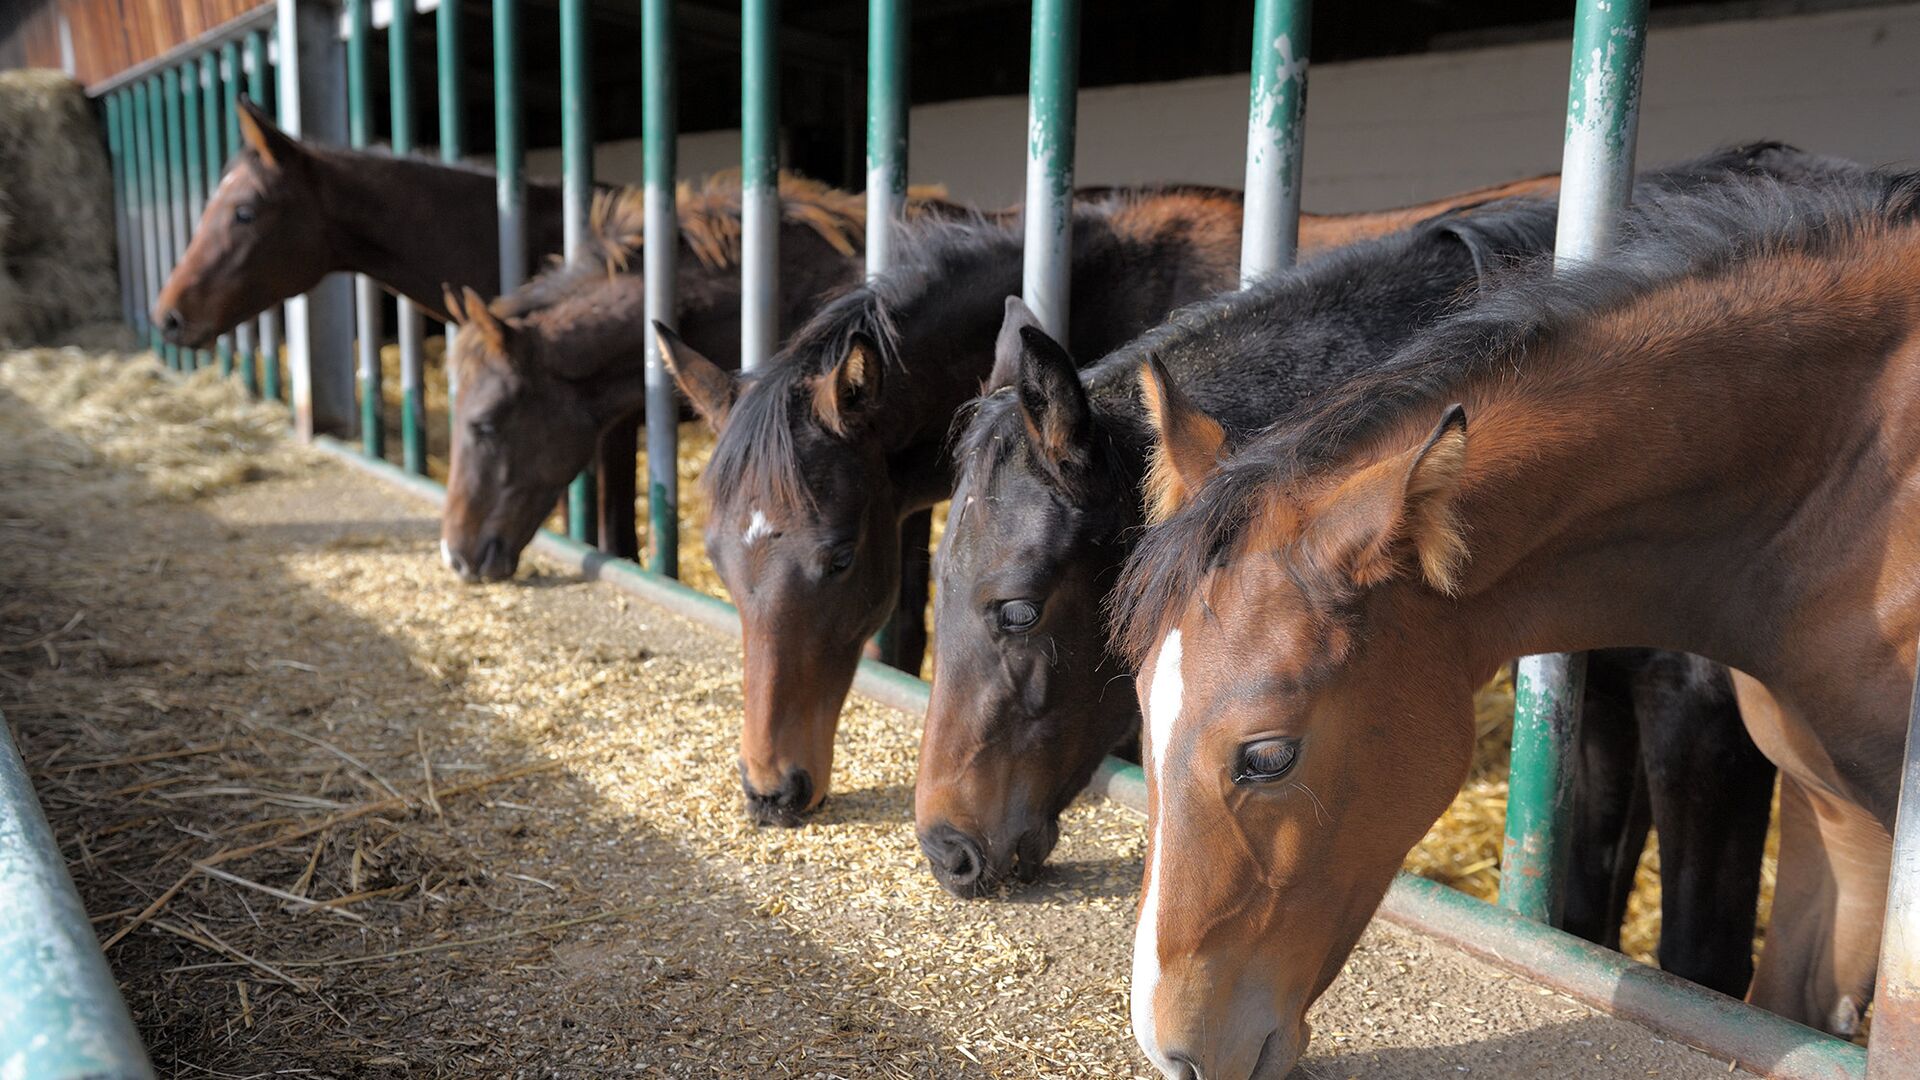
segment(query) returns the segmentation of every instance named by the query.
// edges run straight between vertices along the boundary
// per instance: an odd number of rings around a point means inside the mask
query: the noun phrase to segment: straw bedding
[[[916,734],[894,713],[856,700],[843,723],[834,794],[814,828],[758,831],[745,822],[730,767],[740,705],[735,649],[615,593],[533,566],[518,588],[457,588],[436,561],[425,522],[395,514],[394,498],[282,439],[284,411],[251,403],[210,375],[171,377],[146,358],[47,350],[0,357],[0,708],[15,729],[83,894],[163,1075],[300,1070],[319,1076],[671,1075],[678,1076],[1132,1076],[1139,1065],[1126,1024],[1126,954],[1144,837],[1131,812],[1091,799],[1070,809],[1053,873],[997,902],[954,902],[926,875],[909,828]],[[1320,1011],[1319,1075],[1429,1075],[1431,1057],[1393,1058],[1393,1045],[1460,1047],[1461,1025],[1495,1023],[1556,1064],[1595,1058],[1588,1075],[1611,1075],[1635,1038],[1552,996],[1534,997],[1403,934],[1375,928]],[[1422,847],[1428,873],[1484,882],[1498,829],[1476,841],[1449,833]],[[1491,766],[1478,799],[1482,811],[1501,796]]]
[[[47,342],[70,327],[115,317],[118,292],[111,179],[103,134],[79,85],[57,71],[31,69],[0,72],[0,343],[19,345]]]

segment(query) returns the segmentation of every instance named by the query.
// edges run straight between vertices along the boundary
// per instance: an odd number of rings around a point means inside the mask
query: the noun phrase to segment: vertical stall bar
[[[1062,341],[1068,336],[1071,257],[1071,218],[1076,115],[1079,0],[1033,0],[1032,17],[1028,138],[1024,217],[1023,298],[1046,331]]]
[[[1920,671],[1917,671],[1910,712],[1883,928],[1871,1037],[1868,1048],[1868,1080],[1889,1080],[1920,1076]]]
[[[741,368],[750,372],[771,357],[777,343],[778,282],[779,174],[778,43],[779,0],[742,0],[742,256]]]
[[[187,247],[189,230],[185,162],[182,87],[178,69],[168,68],[161,74],[165,106],[166,173],[168,180],[168,209],[171,225],[171,240],[168,256],[169,274]],[[170,344],[169,354],[176,368],[182,371],[191,371],[194,363],[192,350]]]
[[[225,76],[223,91],[225,130],[225,155],[230,162],[245,150],[240,131],[238,99],[245,79],[239,42],[231,41],[222,46],[220,60]],[[241,380],[250,396],[260,397],[254,319],[240,323],[232,332],[232,341]]]
[[[156,293],[173,267],[173,242],[170,188],[168,184],[165,92],[161,76],[152,76],[147,81],[148,117],[152,195],[151,211],[156,225],[156,276],[152,283]],[[177,352],[159,337],[156,329],[154,340],[166,367],[176,367]],[[149,297],[150,309],[153,298]]]
[[[355,353],[357,360],[362,451],[371,458],[382,458],[385,452],[381,360],[381,290],[375,280],[358,273],[353,278],[355,318]],[[372,0],[346,0],[347,28],[346,49],[349,145],[358,150],[371,146],[373,131],[369,61]]]
[[[676,166],[677,110],[673,0],[642,0],[642,54],[645,238],[644,246],[645,318],[672,327],[675,322],[675,258],[677,253]],[[652,546],[648,566],[656,575],[678,576],[677,463],[677,401],[656,334],[648,334],[645,359],[648,502]]]
[[[885,273],[892,263],[893,225],[903,216],[908,185],[909,79],[907,38],[911,17],[911,0],[869,0],[866,228],[865,269],[869,278]]]
[[[493,0],[495,107],[498,232],[500,259],[500,294],[512,293],[525,279],[527,256],[525,235],[524,128],[521,94],[521,51],[519,37],[519,0]]]
[[[1580,0],[1574,30],[1555,262],[1561,268],[1597,257],[1611,244],[1619,213],[1630,199],[1648,0]],[[1544,655],[1520,658],[1515,668],[1515,709],[1509,798],[1499,897],[1500,905],[1538,921],[1555,922],[1560,912],[1570,830],[1571,765],[1585,675],[1585,655]]]
[[[124,198],[126,174],[120,103],[117,92],[105,95],[104,106],[113,190],[113,206],[115,227],[117,284],[120,294],[120,310],[123,322],[131,326],[136,324],[132,302],[134,287],[130,278],[131,262],[129,254],[128,220]]]
[[[141,246],[136,169],[136,151],[130,92],[123,88],[108,95],[118,127],[119,138],[116,177],[119,184],[117,211],[123,221],[120,252],[123,288],[122,316],[137,335],[143,331],[144,257]]]
[[[280,311],[271,306],[256,319],[256,341],[261,373],[261,395],[268,400],[281,400]],[[246,51],[248,64],[248,95],[254,103],[272,113],[274,99],[269,78],[267,40],[264,31],[254,31],[248,35]]]
[[[167,130],[167,221],[172,224],[167,249],[167,273],[172,273],[186,247],[186,145],[180,124],[180,72],[170,67],[159,75],[159,85],[167,103],[165,126]],[[194,356],[191,350],[177,346],[167,346],[167,354],[179,371],[192,371]]]
[[[187,226],[182,235],[189,239],[197,229],[205,198],[205,187],[203,170],[204,156],[201,125],[203,114],[200,85],[200,73],[197,61],[189,60],[180,67],[181,99],[186,182],[185,197]],[[197,369],[211,363],[211,356],[204,350],[184,350],[189,368]]]
[[[224,141],[223,111],[224,93],[219,53],[210,49],[201,57],[200,64],[203,87],[202,155],[205,178],[206,198],[210,201],[221,180],[225,158],[223,151]],[[222,334],[216,338],[215,357],[221,378],[231,377],[233,370],[232,335]]]
[[[564,256],[570,263],[581,253],[589,225],[593,176],[592,91],[589,46],[587,40],[588,0],[559,0]],[[568,534],[579,543],[595,543],[598,493],[592,462],[569,485],[567,503]]]
[[[149,314],[159,286],[158,219],[153,210],[156,198],[153,178],[150,97],[149,88],[145,80],[134,84],[130,92],[130,119],[134,137],[133,171],[135,176],[134,197],[141,249],[142,289],[138,302],[141,312],[140,322],[144,339],[155,352],[159,354],[161,343]]]
[[[464,152],[464,104],[461,94],[462,33],[461,4],[449,0],[439,4],[436,11],[436,66],[439,119],[439,149],[441,160],[451,164],[460,162]],[[452,403],[457,391],[457,370],[451,362],[458,328],[450,321],[444,328],[445,375],[448,382],[449,420],[452,420]]]
[[[398,345],[402,392],[401,432],[404,468],[418,475],[427,474],[427,454],[425,422],[423,336],[421,313],[412,301],[402,296],[396,300]],[[414,0],[395,0],[389,27],[389,86],[391,101],[390,147],[396,156],[411,155],[414,149],[411,47],[413,38]]]
[[[1292,264],[1297,250],[1311,15],[1311,0],[1257,0],[1252,54],[1240,280],[1243,287]]]

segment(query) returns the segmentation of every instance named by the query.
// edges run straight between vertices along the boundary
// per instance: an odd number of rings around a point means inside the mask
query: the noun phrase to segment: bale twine
[[[0,342],[18,346],[47,343],[70,327],[116,318],[118,306],[112,185],[102,130],[81,87],[58,71],[31,69],[0,73]]]

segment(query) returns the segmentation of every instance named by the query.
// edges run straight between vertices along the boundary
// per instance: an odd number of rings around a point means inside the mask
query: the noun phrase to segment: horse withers
[[[1147,533],[1124,572],[1115,615],[1128,655],[1139,663],[1151,825],[1131,987],[1135,1036],[1165,1076],[1279,1077],[1306,1047],[1306,1010],[1336,975],[1404,857],[1457,791],[1472,752],[1472,692],[1508,656],[1638,642],[1707,656],[1740,670],[1744,721],[1805,807],[1786,800],[1779,895],[1750,1000],[1796,1019],[1844,1030],[1870,995],[1920,601],[1905,585],[1920,556],[1920,254],[1912,177],[1811,187],[1747,184],[1643,199],[1609,259],[1558,278],[1530,274],[1421,336],[1385,371],[1349,382],[1312,414],[1231,452],[1172,394],[1162,429],[1171,517]]]
[[[157,296],[150,318],[169,343],[198,349],[274,304],[311,290],[330,272],[362,272],[441,320],[452,314],[442,304],[444,285],[493,292],[499,283],[495,178],[491,172],[416,158],[311,145],[282,132],[259,107],[242,97],[237,114],[244,145],[212,193],[191,241]],[[559,252],[563,235],[561,194],[554,184],[533,183],[527,191],[528,251],[535,258]]]

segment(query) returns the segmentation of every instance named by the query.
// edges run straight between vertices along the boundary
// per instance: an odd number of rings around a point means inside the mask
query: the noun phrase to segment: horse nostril
[[[160,323],[160,328],[163,338],[169,342],[177,344],[183,332],[184,322],[177,308],[170,308],[161,314]]]
[[[743,765],[742,778],[750,816],[760,825],[774,824],[791,827],[800,825],[813,797],[814,787],[809,773],[805,769],[790,768],[783,778],[780,787],[771,792],[764,793],[757,791],[746,777]]]
[[[975,840],[950,825],[942,825],[922,835],[921,846],[937,879],[948,890],[964,897],[976,896],[986,882],[986,859]]]
[[[1167,1055],[1168,1062],[1177,1070],[1175,1076],[1180,1080],[1204,1080],[1202,1075],[1190,1059],[1183,1054],[1173,1053]]]

